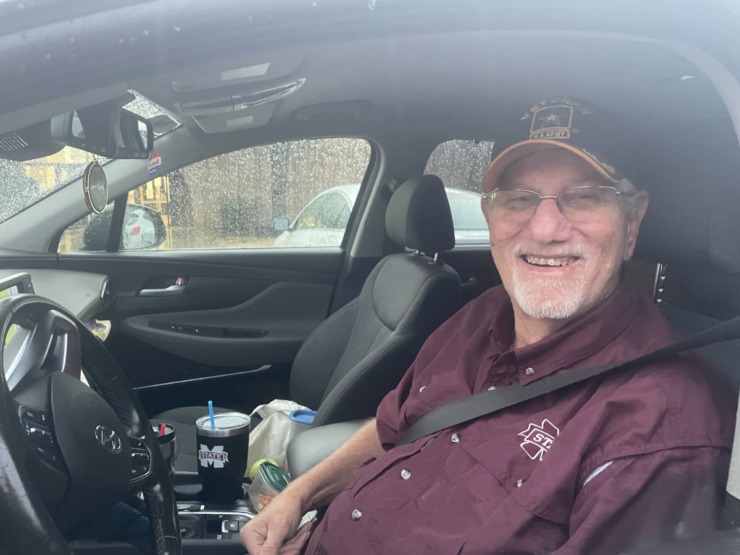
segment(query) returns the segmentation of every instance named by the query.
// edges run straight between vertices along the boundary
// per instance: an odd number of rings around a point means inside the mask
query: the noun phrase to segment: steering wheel
[[[71,553],[63,534],[109,506],[137,492],[143,492],[157,555],[181,555],[181,544],[174,492],[166,466],[148,417],[119,366],[98,339],[78,320],[64,308],[44,298],[32,295],[18,295],[0,299],[0,496],[0,521],[5,532],[0,540],[0,553],[66,555]],[[89,387],[79,380],[82,366],[85,370]]]

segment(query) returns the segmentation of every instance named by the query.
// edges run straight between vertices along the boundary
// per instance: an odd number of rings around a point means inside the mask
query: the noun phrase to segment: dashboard
[[[34,293],[47,298],[64,307],[79,319],[84,322],[96,316],[107,304],[108,276],[100,274],[62,270],[35,269],[18,268],[0,270],[0,281],[20,273],[27,273],[30,277]],[[0,284],[0,290],[4,289]]]

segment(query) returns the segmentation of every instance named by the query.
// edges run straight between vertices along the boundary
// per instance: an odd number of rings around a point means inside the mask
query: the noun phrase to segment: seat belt
[[[408,428],[396,445],[404,445],[436,432],[498,411],[609,372],[630,369],[654,362],[672,355],[721,342],[740,338],[740,316],[734,318],[667,346],[630,360],[549,376],[525,385],[518,384],[486,391],[446,403],[424,414]]]

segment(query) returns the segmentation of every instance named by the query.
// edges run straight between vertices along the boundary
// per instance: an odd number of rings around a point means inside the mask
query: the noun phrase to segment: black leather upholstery
[[[369,276],[359,296],[320,326],[306,341],[297,355],[291,375],[290,388],[292,399],[309,407],[319,407],[314,426],[373,415],[378,402],[394,386],[411,363],[424,340],[440,323],[450,316],[459,303],[459,278],[453,269],[420,256],[401,254],[383,258]],[[343,326],[346,342],[343,349],[337,349],[337,336],[332,331]]]
[[[413,360],[426,337],[460,306],[460,278],[454,270],[442,262],[415,252],[389,255],[381,260],[368,277],[358,297],[325,320],[305,341],[295,358],[290,377],[290,395],[292,400],[318,411],[314,426],[373,416],[378,403],[386,393],[394,387]],[[435,176],[424,176],[405,181],[390,199],[386,220],[387,232],[392,239],[407,248],[431,254],[454,246],[454,231],[448,203],[442,182]],[[195,470],[195,444],[193,423],[195,416],[205,413],[205,407],[185,407],[167,411],[154,418],[175,423],[180,441],[180,456],[174,463],[178,470]]]
[[[717,288],[718,283],[722,283],[722,275],[711,275],[712,279],[702,282],[701,276],[711,277],[703,272],[693,271],[688,272],[678,271],[675,277],[685,296],[691,298],[689,304],[693,310],[688,310],[665,304],[661,307],[664,314],[673,327],[684,336],[693,335],[716,325],[727,316],[726,311],[734,312],[730,306],[720,307],[721,303],[720,299],[727,299],[736,295],[722,296],[723,288]],[[678,554],[701,553],[739,553],[740,544],[740,501],[729,492],[737,490],[737,478],[731,471],[720,526],[729,530],[714,533],[694,539],[653,546],[649,549],[630,551],[630,555],[636,555],[644,553],[674,553]],[[698,350],[700,354],[708,359],[724,372],[729,379],[728,387],[732,387],[737,392],[740,387],[740,339],[710,345]],[[702,312],[694,312],[701,308]],[[734,483],[734,488],[729,487]]]
[[[740,203],[740,189],[737,185],[737,179],[740,174],[740,159],[737,155],[737,134],[727,118],[719,120],[688,121],[668,130],[661,129],[659,141],[651,135],[636,145],[638,172],[635,185],[650,192],[650,204],[638,237],[636,256],[643,259],[659,261],[675,267],[686,266],[729,272],[740,272],[740,221],[737,215],[737,207]],[[678,152],[701,152],[701,160],[691,156],[677,156]]]
[[[664,306],[664,313],[673,326],[684,335],[690,335],[740,313],[740,298],[738,284],[740,277],[740,219],[737,215],[740,193],[737,183],[740,161],[737,155],[737,134],[728,119],[687,122],[669,130],[660,129],[661,140],[646,136],[637,147],[639,170],[636,185],[650,192],[650,206],[640,231],[636,252],[638,257],[668,264],[666,298],[677,306]],[[740,552],[740,528],[688,540],[634,551],[629,553],[719,554]],[[729,377],[736,391],[740,386],[740,339],[704,347],[700,352],[720,367]],[[728,493],[724,511],[723,527],[740,527],[740,501]],[[731,491],[738,495],[737,450],[736,444],[730,477]],[[679,147],[685,152],[702,153],[696,156],[676,156]]]
[[[455,243],[454,232],[451,213],[445,192],[440,179],[433,175],[425,175],[410,179],[395,192],[386,212],[386,229],[390,238],[398,244],[430,255],[453,248]]]

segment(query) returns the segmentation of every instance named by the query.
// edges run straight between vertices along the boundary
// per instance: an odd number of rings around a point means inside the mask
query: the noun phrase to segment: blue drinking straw
[[[215,429],[215,425],[214,414],[213,404],[212,400],[209,400],[208,403],[209,416],[210,420],[211,429]]]

